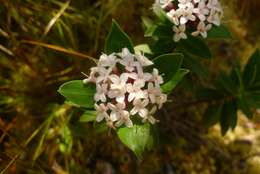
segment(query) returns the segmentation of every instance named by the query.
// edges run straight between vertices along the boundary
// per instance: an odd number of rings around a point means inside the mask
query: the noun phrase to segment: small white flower
[[[161,109],[163,104],[167,101],[167,95],[166,94],[162,94],[156,97],[156,103],[158,104],[158,108]]]
[[[88,78],[83,80],[83,83],[87,84],[88,83],[95,82],[96,80],[96,75],[98,71],[98,68],[97,67],[93,67],[92,69],[91,67],[91,71],[90,74]]]
[[[193,3],[198,3],[202,1],[206,2],[204,1],[206,0],[192,0],[195,2]]]
[[[208,0],[208,2],[207,7],[212,10],[214,10],[218,12],[222,12],[222,9],[220,4],[218,0]]]
[[[205,21],[206,20],[206,16],[209,14],[209,10],[206,5],[205,1],[200,1],[197,8],[196,8],[192,11],[197,14],[198,18],[202,21]]]
[[[94,96],[95,101],[99,101],[106,102],[106,96],[108,89],[107,91],[108,87],[108,84],[97,84],[96,89],[96,94]]]
[[[154,115],[157,110],[157,108],[155,105],[151,110],[146,117],[143,118],[142,122],[147,122],[148,121],[152,124],[154,124],[159,121],[155,119],[153,115]]]
[[[205,25],[205,23],[201,21],[198,25],[197,27],[197,31],[193,32],[192,35],[194,36],[198,36],[199,34],[204,38],[208,37],[207,36],[207,31],[211,29],[212,25],[211,24]]]
[[[162,8],[166,8],[168,6],[172,3],[172,0],[156,0],[156,3],[159,4]]]
[[[183,25],[187,23],[189,21],[195,21],[196,19],[195,15],[193,15],[194,7],[195,6],[191,3],[187,3],[185,6],[185,8],[180,8],[180,24]]]
[[[98,66],[97,71],[99,75],[96,79],[96,82],[99,83],[100,83],[107,80],[108,76],[111,71],[112,70],[109,70],[104,67],[99,67]]]
[[[163,79],[161,75],[159,75],[159,73],[158,69],[154,68],[153,71],[152,77],[152,81],[154,81],[154,82],[157,87],[161,85],[159,84],[163,84]]]
[[[115,105],[111,103],[108,103],[108,106],[110,110],[111,108],[110,119],[113,121],[118,121],[120,119],[121,115],[125,108],[125,104],[123,103],[118,103]]]
[[[178,5],[179,8],[185,9],[188,5],[189,4],[191,3],[191,0],[178,0],[179,4]]]
[[[128,74],[127,73],[121,74],[120,78],[119,76],[113,74],[109,76],[109,78],[112,82],[112,83],[110,88],[112,89],[108,92],[108,96],[111,98],[116,98],[116,101],[120,103],[124,103],[126,90],[126,82],[128,79]]]
[[[97,120],[97,122],[101,122],[103,119],[107,119],[109,116],[107,113],[108,108],[103,104],[103,103],[99,105],[95,104],[95,108],[97,112],[96,122]]]
[[[179,23],[179,19],[180,15],[179,10],[171,9],[173,10],[171,10],[168,12],[167,13],[168,18],[176,25],[179,25],[180,21]]]
[[[137,80],[132,84],[128,83],[126,87],[127,89],[128,94],[129,92],[128,98],[128,102],[130,102],[134,100],[135,99],[139,99],[148,97],[147,96],[147,92],[145,92],[147,91],[140,89],[144,87],[145,83],[143,80]]]
[[[220,26],[221,16],[222,15],[218,12],[214,10],[211,10],[209,17],[207,19],[208,22],[213,24],[217,26]]]
[[[148,90],[147,90],[149,98],[151,101],[151,103],[156,103],[156,97],[161,94],[160,90],[161,89],[157,87],[151,82],[149,82],[148,85]]]
[[[174,37],[174,41],[177,42],[181,39],[187,39],[187,36],[185,32],[186,28],[185,25],[181,25],[178,27],[174,26],[173,29],[174,33],[175,31]]]
[[[123,60],[119,60],[120,63],[125,66],[125,69],[130,72],[134,71],[135,69],[136,63],[134,59],[134,57],[127,48],[125,48],[123,49],[121,54],[119,54],[122,59]]]
[[[130,115],[128,111],[122,110],[124,111],[120,111],[120,119],[116,122],[116,126],[119,127],[124,124],[128,127],[131,128],[129,127],[133,127],[133,123],[131,119],[130,120]]]
[[[142,101],[141,99],[136,99],[138,100],[134,100],[133,104],[134,106],[132,110],[130,112],[131,115],[134,115],[138,113],[140,117],[145,118],[147,116],[148,112],[147,108],[145,107],[148,105],[149,101],[146,99]]]
[[[143,55],[136,55],[135,57],[138,61],[143,67],[153,65],[153,62],[151,61]]]
[[[109,56],[105,54],[102,54],[100,57],[98,64],[98,66],[107,67],[115,66],[115,65],[117,62],[116,56],[113,54],[109,55]]]

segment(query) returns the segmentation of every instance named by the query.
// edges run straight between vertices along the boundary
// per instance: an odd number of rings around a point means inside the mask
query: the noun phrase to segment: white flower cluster
[[[128,127],[133,127],[132,117],[140,117],[143,122],[149,121],[152,125],[158,121],[153,116],[157,109],[160,109],[167,99],[167,95],[163,94],[160,89],[160,85],[163,83],[163,79],[159,74],[158,70],[154,68],[152,73],[144,72],[143,67],[149,66],[154,63],[142,55],[131,54],[127,48],[124,48],[121,53],[114,53],[110,55],[103,54],[100,57],[97,67],[93,67],[88,78],[83,80],[84,83],[96,83],[96,93],[94,97],[95,101],[96,101],[95,108],[97,112],[97,116],[96,121],[99,122],[106,120],[108,126],[112,128],[118,127],[124,124]]]
[[[157,4],[158,4],[166,11],[168,18],[176,25],[172,28],[175,33],[174,37],[174,41],[177,42],[181,39],[186,39],[187,37],[186,32],[186,28],[192,29],[194,31],[191,33],[194,37],[200,35],[204,38],[208,37],[207,36],[207,32],[211,29],[213,25],[219,26],[223,13],[222,8],[218,0],[157,0]]]

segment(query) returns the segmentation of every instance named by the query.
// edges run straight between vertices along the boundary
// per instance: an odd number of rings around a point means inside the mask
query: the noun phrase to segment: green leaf
[[[209,78],[208,77],[208,71],[207,67],[202,65],[199,60],[198,60],[191,55],[185,54],[184,55],[184,67],[190,69],[192,73],[194,73],[200,77],[201,77],[205,79]]]
[[[240,96],[238,99],[238,105],[239,109],[241,109],[244,114],[250,119],[252,119],[253,115],[252,110],[251,112],[251,107],[252,107],[254,106],[250,106],[250,104],[245,96]]]
[[[164,84],[164,86],[163,84],[161,88],[163,92],[168,94],[172,92],[172,91],[183,78],[188,72],[189,74],[189,70],[185,69],[179,69],[174,75],[171,80]]]
[[[206,38],[211,39],[231,39],[233,38],[230,32],[227,27],[223,26],[225,25],[221,25],[219,26],[215,26],[210,30],[208,32],[208,37]]]
[[[235,129],[237,122],[237,106],[236,101],[228,101],[224,104],[223,108],[220,121],[221,127],[222,136],[223,135],[225,135],[229,129],[230,128]]]
[[[92,122],[96,120],[97,112],[93,110],[88,110],[84,112],[84,113],[80,118],[80,122]]]
[[[153,142],[151,132],[151,125],[148,123],[144,123],[146,124],[133,124],[135,125],[131,128],[123,127],[118,129],[117,132],[119,138],[122,142],[124,144],[129,148],[139,157],[141,157],[143,152],[147,149],[151,148]]]
[[[134,49],[136,54],[140,54],[144,53],[149,54],[153,54],[148,44],[141,44],[134,47]]]
[[[223,107],[223,105],[221,104],[211,104],[213,105],[209,105],[204,115],[203,120],[205,126],[208,127],[212,126],[217,123],[220,119]]]
[[[151,48],[152,48],[152,52],[157,56],[168,53],[172,53],[174,49],[174,43],[172,39],[170,38],[171,39],[167,38],[161,38],[159,39],[154,43],[153,44]]]
[[[68,100],[76,105],[87,108],[93,108],[94,104],[94,97],[95,89],[94,85],[90,84],[88,84],[84,85],[82,81],[83,80],[75,80],[63,84],[59,89],[58,92],[62,95]]]
[[[173,53],[171,54],[165,54],[157,57],[152,61],[154,61],[154,65],[159,71],[161,73],[164,75],[164,81],[167,82],[173,78],[174,74],[178,72],[182,64],[183,59],[183,55],[179,53]]]
[[[112,22],[112,26],[109,34],[106,40],[105,47],[105,53],[110,54],[116,52],[121,52],[123,48],[128,48],[131,53],[134,53],[134,49],[133,44],[130,38],[129,37],[121,28],[114,19]]]
[[[185,51],[186,52],[191,54],[200,58],[208,59],[212,58],[211,52],[204,40],[198,37],[194,37],[190,35],[188,38],[189,39],[181,40],[179,43],[179,49],[182,50],[184,49]]]
[[[228,75],[221,73],[218,79],[217,78],[217,83],[216,85],[219,89],[224,91],[228,94],[230,94],[234,96],[236,96],[238,94],[239,88],[240,87],[238,83],[237,85],[234,80],[231,79]]]
[[[244,85],[248,88],[252,87],[255,84],[259,82],[260,82],[260,50],[258,49],[257,49],[250,58],[247,64],[244,69],[243,74],[243,79]]]

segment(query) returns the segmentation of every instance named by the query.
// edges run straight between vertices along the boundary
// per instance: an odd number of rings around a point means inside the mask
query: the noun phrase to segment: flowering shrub
[[[240,66],[232,66],[230,73],[222,72],[215,78],[211,79],[208,67],[212,55],[206,40],[220,39],[231,40],[232,36],[227,28],[219,23],[223,12],[218,0],[165,0],[156,2],[153,7],[156,19],[142,18],[145,28],[145,37],[150,38],[149,44],[143,43],[134,47],[130,38],[114,20],[111,29],[106,40],[104,52],[97,61],[97,66],[90,69],[90,75],[86,79],[67,82],[60,87],[59,93],[75,106],[84,108],[85,112],[79,120],[87,122],[102,122],[107,127],[115,130],[120,140],[138,156],[142,154],[144,150],[152,148],[155,140],[154,127],[160,118],[156,116],[157,112],[167,100],[167,95],[173,92],[176,86],[185,78],[185,83],[179,85],[185,90],[190,90],[191,98],[207,104],[204,115],[204,121],[206,128],[220,122],[223,136],[228,130],[236,128],[238,108],[242,110],[248,117],[252,118],[252,109],[260,106],[259,88],[260,80],[260,66],[259,62],[260,53],[256,50],[243,70]]]
[[[100,122],[105,119],[109,127],[114,128],[114,126],[119,127],[123,124],[128,127],[133,127],[133,123],[130,117],[137,115],[141,118],[143,122],[149,121],[152,125],[158,121],[153,116],[158,107],[160,109],[167,99],[167,96],[161,92],[160,86],[163,82],[162,78],[159,74],[158,69],[154,68],[152,73],[144,72],[143,68],[152,65],[154,63],[144,56],[130,53],[127,48],[123,48],[122,52],[118,53],[113,53],[109,55],[105,54],[101,55],[97,67],[91,68],[90,76],[84,80],[84,84],[95,83],[96,87],[96,92],[94,96],[95,102],[95,108],[97,112],[96,122]]]

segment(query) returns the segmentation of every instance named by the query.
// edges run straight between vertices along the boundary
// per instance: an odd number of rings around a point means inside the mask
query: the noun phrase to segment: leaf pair
[[[207,110],[205,113],[204,121],[208,127],[217,123],[219,120],[222,130],[222,134],[225,135],[229,128],[235,129],[237,122],[237,112],[239,108],[250,120],[253,116],[252,109],[260,107],[260,77],[259,79],[260,71],[260,53],[257,49],[254,54],[250,58],[242,73],[239,68],[233,68],[232,72],[229,75],[223,74],[220,75],[215,85],[215,89],[211,89],[204,90],[203,94],[213,101],[215,101],[214,104],[209,105]]]

